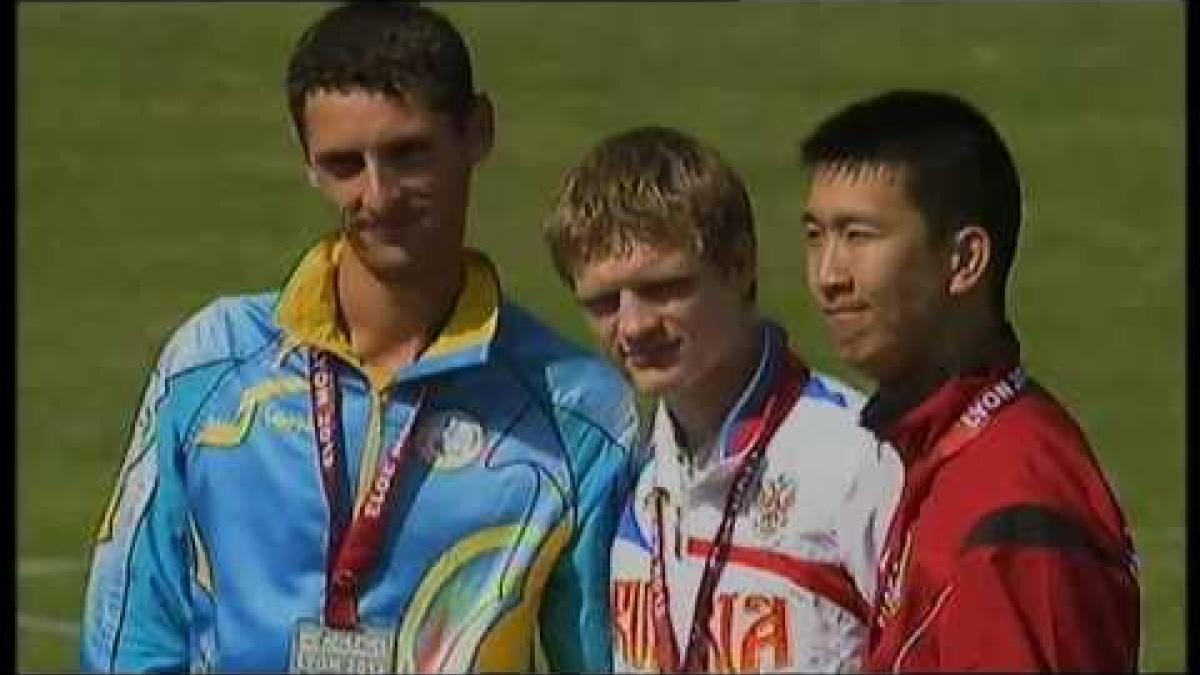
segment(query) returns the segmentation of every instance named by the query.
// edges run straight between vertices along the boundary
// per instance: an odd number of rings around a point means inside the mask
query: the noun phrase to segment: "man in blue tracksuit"
[[[416,6],[372,4],[334,8],[301,37],[287,70],[288,96],[310,179],[341,212],[341,225],[307,252],[281,291],[217,299],[174,332],[150,377],[114,493],[99,527],[85,600],[81,666],[88,671],[452,672],[529,669],[539,638],[552,670],[596,671],[609,669],[608,552],[620,507],[632,482],[636,416],[631,394],[616,371],[563,339],[504,297],[489,259],[463,245],[470,177],[492,146],[492,105],[473,88],[468,54],[456,30],[437,13]]]

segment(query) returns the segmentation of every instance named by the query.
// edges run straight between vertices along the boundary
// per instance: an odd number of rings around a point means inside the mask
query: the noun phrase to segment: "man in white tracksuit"
[[[646,126],[607,138],[565,175],[556,207],[546,225],[546,240],[559,273],[572,289],[600,343],[643,393],[659,398],[648,440],[649,457],[621,519],[612,552],[611,597],[616,671],[708,672],[843,671],[858,669],[879,551],[902,480],[898,458],[857,424],[864,397],[843,383],[809,368],[789,346],[785,331],[758,311],[756,249],[751,205],[741,180],[716,152],[678,130]]]

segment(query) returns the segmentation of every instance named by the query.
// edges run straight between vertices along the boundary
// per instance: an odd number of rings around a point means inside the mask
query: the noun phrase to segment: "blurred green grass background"
[[[1013,279],[1012,313],[1033,372],[1077,413],[1117,490],[1134,529],[1143,564],[1143,668],[1153,671],[1184,668],[1184,5],[1141,3],[790,4],[451,4],[441,6],[468,37],[480,86],[492,95],[498,118],[498,144],[477,178],[470,239],[498,261],[506,289],[569,334],[586,341],[582,323],[541,248],[539,229],[562,170],[605,134],[648,122],[679,126],[716,145],[747,179],[759,222],[762,305],[785,324],[812,364],[866,387],[836,361],[804,291],[799,217],[802,195],[794,144],[823,116],[852,99],[894,87],[936,87],[961,93],[986,110],[1010,140],[1027,184],[1028,218]],[[90,536],[110,491],[144,377],[169,330],[213,297],[274,287],[334,214],[304,182],[282,95],[282,73],[293,39],[325,6],[269,3],[20,3],[17,14],[18,270],[18,668],[23,671],[73,670],[77,663],[77,623]]]

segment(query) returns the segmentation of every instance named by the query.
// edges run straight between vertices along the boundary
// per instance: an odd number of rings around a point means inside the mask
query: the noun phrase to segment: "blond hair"
[[[554,210],[545,222],[544,237],[559,276],[569,285],[581,265],[626,254],[636,244],[689,248],[727,274],[740,259],[753,262],[756,251],[752,208],[745,187],[736,172],[712,149],[685,133],[661,126],[638,127],[609,137],[593,148],[578,165],[564,173]]]

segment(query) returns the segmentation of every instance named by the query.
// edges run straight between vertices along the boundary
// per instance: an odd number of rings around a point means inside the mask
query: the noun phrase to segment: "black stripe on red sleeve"
[[[1049,507],[1033,504],[1021,504],[1000,509],[989,514],[980,519],[965,538],[962,548],[963,553],[975,548],[993,546],[1039,548],[1047,548],[1074,551],[1091,555],[1106,564],[1124,565],[1123,558],[1096,543],[1084,528],[1073,519]]]

